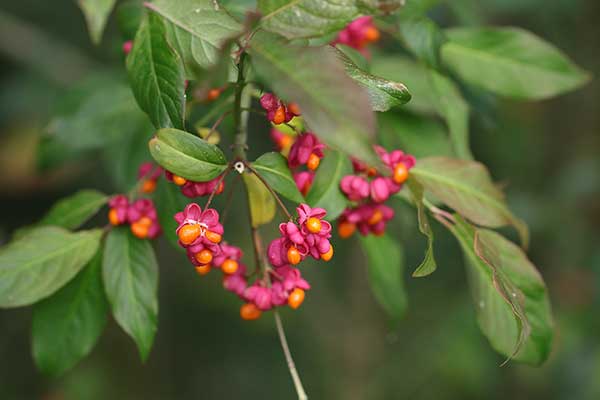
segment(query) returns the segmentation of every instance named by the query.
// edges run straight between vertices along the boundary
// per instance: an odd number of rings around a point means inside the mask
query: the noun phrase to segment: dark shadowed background
[[[510,363],[500,368],[503,358],[494,353],[478,329],[464,273],[462,254],[450,234],[436,226],[438,271],[424,280],[409,277],[422,256],[423,239],[418,233],[413,210],[400,203],[391,231],[403,241],[406,258],[406,284],[410,301],[407,317],[393,326],[373,299],[367,283],[363,257],[353,239],[336,245],[336,256],[330,264],[307,263],[303,269],[314,288],[299,311],[282,311],[289,342],[310,399],[600,399],[600,175],[600,84],[594,80],[581,90],[549,101],[531,103],[509,102],[489,96],[475,96],[471,124],[473,152],[506,187],[510,205],[532,228],[530,257],[540,269],[550,289],[556,328],[553,352],[544,367],[536,368]],[[270,313],[251,323],[239,320],[237,298],[223,291],[217,273],[200,280],[181,253],[174,252],[166,241],[160,241],[160,320],[155,345],[146,365],[141,365],[134,343],[111,321],[92,354],[60,379],[45,377],[35,369],[30,352],[30,308],[0,311],[0,399],[291,399],[295,396]],[[39,166],[38,143],[66,90],[80,79],[102,70],[111,75],[124,75],[120,37],[113,17],[100,48],[90,45],[83,17],[74,1],[1,1],[0,6],[0,241],[6,242],[15,228],[35,221],[60,197],[84,187],[99,188],[114,194],[123,183],[113,179],[116,161],[89,152],[57,167],[50,153]],[[457,0],[452,7],[441,7],[433,16],[441,25],[472,24],[514,25],[528,29],[563,49],[578,64],[596,76],[600,73],[600,3],[592,0]],[[230,242],[241,243],[250,255],[244,200],[240,189],[225,226]],[[267,126],[258,118],[251,121],[251,156],[270,148]],[[119,135],[119,124],[100,134]],[[113,151],[125,165],[130,157]],[[227,123],[221,130],[227,136]]]

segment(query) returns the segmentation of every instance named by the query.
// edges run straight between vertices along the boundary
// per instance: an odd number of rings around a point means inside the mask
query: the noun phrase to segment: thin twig
[[[204,210],[208,209],[215,195],[218,190],[224,179],[229,173],[231,171],[231,167],[228,167],[221,175],[220,179],[219,180],[210,195],[204,207]]]
[[[221,124],[225,117],[231,113],[231,110],[229,110],[224,113],[218,118],[210,129],[210,130],[207,136],[203,138],[203,139],[207,141],[210,137],[216,130],[219,125]]]
[[[236,185],[240,180],[240,175],[237,175],[234,179],[232,183],[229,187],[228,192],[226,196],[226,201],[225,205],[221,214],[221,218],[222,224],[224,224],[226,220],[229,213],[230,207],[232,203],[233,197],[234,189]]]
[[[284,213],[289,220],[293,220],[292,216],[284,204],[281,199],[272,188],[260,174],[251,166],[247,163],[245,163],[246,168],[248,168],[263,184],[269,191],[273,197],[274,197],[283,213]]]
[[[274,309],[274,315],[277,329],[282,348],[286,359],[287,365],[295,387],[299,400],[307,400],[308,398],[305,392],[299,375],[290,351],[280,317],[278,311]]]

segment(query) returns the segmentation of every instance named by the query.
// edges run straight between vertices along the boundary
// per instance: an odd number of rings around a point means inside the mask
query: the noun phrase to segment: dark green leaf
[[[341,60],[343,64],[347,74],[367,91],[373,110],[381,112],[386,111],[392,108],[405,104],[410,100],[411,96],[406,86],[401,83],[387,80],[370,74],[357,67],[357,65],[347,56],[342,52],[338,50],[336,53]]]
[[[440,157],[431,157],[418,160],[417,164],[411,171],[411,175],[423,186],[425,190],[472,222],[484,226],[494,228],[512,224],[519,232],[523,244],[527,248],[528,238],[528,231],[526,225],[512,214],[506,205],[503,193],[495,186],[486,167],[477,162]]]
[[[74,89],[67,92],[62,100],[64,111],[50,122],[48,128],[49,138],[59,142],[67,148],[79,151],[98,149],[119,141],[122,137],[145,128],[147,124],[147,117],[139,110],[129,87],[123,82],[108,77],[96,76],[81,83]]]
[[[468,136],[469,108],[456,84],[447,77],[432,69],[418,64],[403,57],[375,57],[372,69],[373,73],[392,80],[400,80],[406,84],[412,95],[411,101],[405,107],[410,110],[422,113],[431,113],[436,114],[444,118],[449,129],[451,141],[456,155],[462,158],[468,159],[472,158],[469,146]]]
[[[177,175],[193,181],[205,182],[214,178],[224,171],[227,167],[227,161],[223,153],[219,148],[196,136],[186,132],[174,129],[166,128],[157,131],[156,136],[149,143],[150,152],[153,158],[163,167],[167,170]]]
[[[261,24],[264,29],[280,34],[288,38],[302,38],[322,36],[342,29],[350,22],[364,13],[391,12],[403,4],[405,0],[340,0],[336,1],[328,0],[258,0],[258,10],[262,13]]]
[[[83,358],[89,354],[103,330],[107,319],[108,305],[102,284],[101,265],[101,251],[98,251],[94,257],[84,269],[70,282],[52,296],[34,306],[33,310],[32,333],[32,350],[35,363],[42,372],[57,376],[67,371]]]
[[[412,95],[411,100],[402,108],[420,113],[437,114],[434,95],[428,75],[428,68],[407,57],[401,56],[392,56],[380,54],[375,54],[372,59],[370,72],[374,74],[390,80],[403,82],[407,87]]]
[[[405,112],[389,112],[379,114],[378,120],[380,128],[380,132],[379,137],[384,147],[389,148],[398,148],[409,153],[414,155],[417,159],[429,156],[446,156],[453,157],[454,153],[445,128],[442,124],[433,119]]]
[[[158,267],[154,252],[148,240],[136,239],[127,228],[115,228],[108,235],[104,249],[103,262],[103,278],[107,296],[112,307],[113,315],[118,323],[134,340],[138,347],[141,359],[145,361],[149,355],[157,328],[158,304],[157,298],[158,276]]]
[[[285,159],[280,153],[271,152],[261,155],[256,161],[252,163],[252,166],[263,179],[271,186],[273,190],[285,197],[297,203],[304,203],[304,198],[298,189]]]
[[[0,250],[0,307],[7,308],[29,305],[49,296],[65,285],[82,269],[95,253],[98,248],[102,233],[100,229],[73,233],[57,227],[40,227],[32,230],[19,239],[8,244]]]
[[[180,250],[182,249],[178,242],[178,238],[175,232],[178,226],[177,222],[175,221],[174,216],[177,212],[183,211],[186,205],[192,201],[183,195],[179,187],[165,179],[160,179],[154,196],[157,213],[160,224],[166,238],[176,249]]]
[[[251,173],[245,173],[241,176],[243,177],[247,192],[251,218],[251,223],[254,228],[269,223],[274,218],[276,211],[275,199],[265,185],[257,176]]]
[[[426,16],[422,15],[415,15],[400,13],[399,23],[400,31],[406,45],[413,54],[428,65],[437,69],[440,65],[440,47],[446,40],[444,35],[436,23]]]
[[[465,81],[504,96],[522,99],[545,99],[577,88],[589,81],[589,75],[574,64],[558,49],[531,33],[518,28],[508,27],[504,28],[463,28],[451,29],[446,32],[449,40],[442,48],[442,60]]]
[[[450,228],[460,243],[466,257],[468,277],[476,308],[479,325],[495,350],[506,356],[515,360],[538,365],[546,360],[550,352],[553,334],[552,318],[547,290],[541,277],[536,269],[519,247],[495,232],[483,229],[476,229],[456,215],[456,224]]]
[[[108,197],[104,194],[95,190],[82,190],[71,196],[57,202],[40,222],[39,225],[52,225],[62,227],[68,229],[76,229],[97,213],[100,208],[107,202]]]
[[[148,142],[154,131],[153,126],[144,114],[143,122],[138,130],[129,132],[124,132],[118,141],[110,143],[105,147],[102,155],[104,166],[107,172],[111,177],[117,189],[123,192],[130,190],[137,182],[137,177],[140,165],[145,162],[153,160],[148,149]]]
[[[411,178],[406,182],[409,188],[414,202],[417,209],[418,223],[420,232],[424,234],[427,238],[427,246],[424,259],[422,262],[412,274],[413,277],[423,277],[432,273],[438,268],[435,260],[433,248],[434,237],[423,202],[423,195],[424,189],[418,182]]]
[[[157,128],[172,127],[183,129],[184,124],[184,110],[185,106],[184,87],[184,75],[183,68],[180,58],[167,42],[165,27],[162,18],[151,12],[142,22],[135,37],[133,48],[127,59],[127,70],[134,95],[141,109],[145,111]]]
[[[375,129],[375,121],[366,91],[351,80],[344,72],[342,64],[335,54],[335,49],[327,47],[313,48],[298,47],[289,45],[275,35],[258,32],[251,42],[250,54],[258,75],[268,82],[275,92],[286,100],[298,103],[307,124],[330,147],[352,155],[372,165],[379,165],[379,160],[372,150],[371,143]]]
[[[464,159],[473,159],[469,145],[469,108],[460,91],[454,82],[447,77],[434,70],[429,70],[429,77],[435,101],[434,103],[439,114],[444,117],[450,133],[450,138],[457,156]]]
[[[78,3],[85,17],[88,27],[89,33],[93,43],[98,44],[101,42],[102,34],[109,16],[117,0],[78,0]]]
[[[128,40],[132,40],[136,33],[143,18],[144,14],[143,0],[127,0],[120,3],[117,7],[116,15],[119,28],[124,38]]]
[[[403,254],[401,244],[395,241],[387,235],[377,236],[370,235],[359,237],[368,263],[368,272],[371,288],[377,300],[382,306],[394,319],[398,319],[403,316],[407,308],[407,301],[402,274],[404,267]]]
[[[226,39],[233,37],[241,31],[241,25],[213,0],[155,0],[150,3],[146,3],[147,7],[161,16],[165,19],[168,33],[169,41],[183,59],[188,77],[194,77],[196,68],[207,68],[217,63],[220,54],[220,50]]]
[[[348,204],[348,200],[341,191],[339,185],[341,180],[344,176],[352,174],[352,166],[349,157],[340,152],[334,151],[328,151],[322,160],[316,172],[314,180],[310,190],[306,198],[307,203],[312,207],[320,207],[327,210],[327,220],[333,220],[339,216],[344,210]]]

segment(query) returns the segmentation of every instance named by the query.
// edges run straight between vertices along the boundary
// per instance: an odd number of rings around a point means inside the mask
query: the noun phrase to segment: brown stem
[[[307,400],[308,398],[304,389],[293,359],[289,348],[285,334],[279,314],[277,310],[275,310],[274,313],[276,325],[280,341],[286,360],[287,365],[295,387],[297,394],[299,400]]]

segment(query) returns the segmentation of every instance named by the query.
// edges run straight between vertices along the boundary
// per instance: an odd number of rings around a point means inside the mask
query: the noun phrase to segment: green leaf
[[[377,115],[380,128],[379,138],[383,146],[387,148],[398,148],[413,155],[418,159],[429,156],[444,156],[453,157],[454,153],[445,128],[441,123],[433,119],[406,112],[388,112]]]
[[[269,84],[276,93],[287,101],[294,101],[299,105],[307,125],[330,147],[352,155],[372,165],[379,165],[379,161],[370,145],[375,132],[375,121],[367,93],[345,74],[342,64],[335,54],[335,49],[328,47],[308,48],[289,45],[276,36],[258,31],[254,36],[249,49],[256,72]]]
[[[100,208],[107,202],[108,197],[104,194],[95,190],[82,190],[67,198],[61,200],[56,203],[39,223],[39,225],[52,225],[62,227],[68,229],[76,229],[97,213]]]
[[[590,76],[570,61],[560,50],[531,33],[518,28],[507,27],[505,28],[459,28],[446,31],[449,41],[442,48],[442,59],[446,65],[467,82],[503,96],[521,99],[541,100],[576,89],[589,81]]]
[[[403,82],[409,89],[412,96],[410,101],[402,108],[419,113],[437,114],[434,95],[429,78],[428,68],[405,56],[393,56],[381,54],[374,54],[372,59],[370,72],[386,79]]]
[[[416,57],[424,62],[429,66],[437,69],[440,65],[440,47],[446,40],[444,35],[435,22],[426,16],[401,13],[399,15],[399,25],[401,34],[407,47]]]
[[[143,129],[148,125],[147,118],[139,109],[129,87],[125,83],[113,78],[101,76],[94,76],[78,84],[75,88],[68,91],[61,98],[60,102],[64,109],[58,116],[52,119],[47,128],[48,137],[55,146],[54,141],[67,148],[79,152],[103,148],[110,144],[118,142],[125,136]],[[60,154],[64,157],[64,152]]]
[[[339,185],[342,178],[353,173],[351,161],[347,156],[340,152],[330,150],[325,154],[317,170],[310,190],[306,198],[307,203],[312,207],[320,207],[327,210],[327,220],[333,220],[339,216],[344,210],[348,204],[348,200],[341,191]]]
[[[374,57],[372,68],[372,72],[387,79],[400,80],[406,84],[412,95],[411,101],[404,108],[420,113],[436,114],[444,118],[449,130],[454,153],[461,158],[471,159],[472,157],[469,147],[468,135],[469,113],[469,108],[456,84],[447,77],[432,69],[418,64],[404,57]]]
[[[165,27],[162,18],[151,12],[142,22],[135,37],[133,48],[127,59],[127,70],[134,95],[141,109],[146,112],[156,128],[173,127],[182,129],[184,125],[184,110],[185,106],[184,87],[184,73],[180,58],[167,42]]]
[[[37,366],[42,372],[56,376],[60,375],[70,369],[82,359],[89,354],[102,332],[107,321],[108,305],[104,292],[101,273],[101,251],[98,251],[94,257],[84,269],[69,283],[49,298],[35,305],[33,309],[32,332],[32,349],[33,357]]]
[[[417,164],[411,171],[411,175],[423,186],[425,190],[472,222],[484,226],[494,228],[512,224],[519,232],[524,248],[528,243],[528,231],[526,225],[512,214],[506,205],[503,193],[493,184],[489,173],[485,166],[477,162],[440,157],[431,157],[418,160]]]
[[[458,157],[465,159],[473,159],[469,145],[469,108],[460,91],[454,82],[447,77],[434,70],[429,70],[429,77],[433,91],[434,99],[434,103],[438,113],[443,116],[449,129],[450,137],[454,150]]]
[[[510,358],[527,363],[538,365],[546,360],[550,352],[553,334],[553,325],[548,294],[544,282],[536,269],[519,247],[495,232],[483,229],[476,229],[456,215],[456,224],[450,229],[460,243],[467,260],[467,269],[471,290],[475,304],[479,326],[495,350]]]
[[[164,179],[159,179],[154,196],[159,222],[166,238],[177,250],[183,250],[178,242],[178,238],[175,232],[178,226],[177,222],[175,221],[174,216],[177,212],[183,211],[186,205],[190,203],[190,199],[184,196],[178,186]]]
[[[273,190],[292,201],[298,203],[302,203],[305,201],[298,189],[288,166],[286,158],[279,153],[274,152],[270,152],[264,154],[251,164],[252,166],[261,177],[270,185]]]
[[[341,59],[347,74],[367,91],[373,110],[381,112],[386,111],[392,108],[405,104],[410,100],[411,96],[406,86],[401,83],[387,80],[370,74],[361,69],[347,56],[342,52],[338,50],[336,54]]]
[[[242,26],[213,0],[155,0],[150,3],[145,3],[147,7],[165,19],[169,41],[183,59],[188,77],[194,77],[198,67],[205,69],[216,64],[220,54],[220,50],[226,40],[240,33]]]
[[[109,16],[117,0],[78,0],[78,4],[84,15],[87,23],[90,36],[94,44],[100,44],[104,29]]]
[[[274,218],[276,211],[275,199],[265,185],[255,174],[249,173],[244,173],[242,176],[246,186],[250,211],[252,226],[255,228],[268,223]]]
[[[119,29],[126,40],[132,40],[134,37],[145,14],[143,4],[143,0],[126,0],[121,2],[117,7],[116,13],[117,21]]]
[[[289,38],[305,38],[322,36],[342,29],[350,22],[364,13],[372,14],[381,11],[389,13],[403,4],[405,0],[339,0],[335,1],[329,0],[258,0],[258,10],[264,15],[261,19],[261,26],[265,29],[279,34]]]
[[[136,239],[127,228],[115,228],[108,235],[105,246],[103,258],[103,278],[107,296],[112,308],[113,314],[117,322],[136,342],[142,361],[146,360],[151,349],[157,327],[158,305],[157,297],[158,279],[158,267],[154,252],[148,240]]]
[[[413,277],[423,277],[429,275],[434,272],[437,268],[433,249],[434,235],[429,222],[423,201],[424,188],[420,184],[411,177],[407,182],[409,188],[414,202],[417,209],[418,223],[420,232],[427,237],[427,246],[424,258],[422,262],[412,274]]]
[[[0,249],[0,307],[7,308],[29,305],[49,296],[65,285],[82,269],[95,253],[98,248],[102,233],[100,229],[71,233],[59,227],[40,227],[30,231],[18,240],[12,242]]]
[[[166,128],[157,131],[156,137],[149,141],[149,145],[150,153],[157,163],[167,170],[177,175],[193,181],[203,182],[208,181],[216,177],[227,168],[227,161],[223,153],[219,148],[196,136],[186,132],[175,129]]]
[[[360,241],[367,259],[368,271],[369,278],[372,291],[376,299],[392,318],[397,319],[403,316],[407,308],[407,301],[402,274],[404,267],[403,254],[401,245],[385,234],[379,237],[372,235],[360,237]]]

